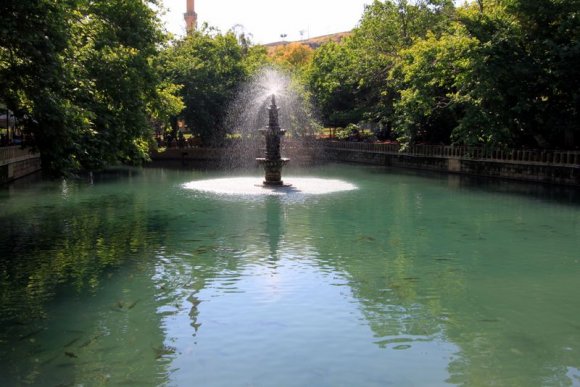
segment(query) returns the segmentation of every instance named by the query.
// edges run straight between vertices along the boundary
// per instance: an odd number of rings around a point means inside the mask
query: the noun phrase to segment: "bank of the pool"
[[[36,153],[31,153],[30,149],[18,146],[0,147],[0,185],[11,182],[18,179],[37,172],[41,170],[41,165],[40,154]]]
[[[416,145],[402,151],[398,144],[363,143],[352,142],[329,141],[324,143],[325,157],[333,161],[380,165],[392,167],[417,169],[478,176],[576,186],[580,186],[580,151],[517,150],[511,149],[503,150],[466,147]]]

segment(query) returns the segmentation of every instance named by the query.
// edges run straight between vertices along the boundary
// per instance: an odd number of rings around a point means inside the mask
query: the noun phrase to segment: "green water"
[[[292,174],[345,180],[358,186],[357,190],[317,196],[225,197],[183,189],[182,185],[193,180],[219,177],[222,173],[170,169],[120,170],[86,179],[51,182],[22,183],[0,191],[0,385],[267,386],[422,386],[453,385],[476,386],[580,386],[580,203],[577,191],[501,182],[477,182],[453,176],[433,176],[346,165],[330,165],[300,171],[290,169],[283,180],[290,183]]]

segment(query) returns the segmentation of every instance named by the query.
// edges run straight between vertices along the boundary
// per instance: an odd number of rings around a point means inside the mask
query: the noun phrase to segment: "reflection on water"
[[[157,169],[119,171],[76,181],[38,183],[10,187],[0,198],[0,385],[150,385],[257,386],[416,385],[580,385],[580,280],[580,212],[577,191],[431,175],[422,175],[340,165],[292,172],[351,182],[359,189],[290,201],[275,195],[261,200],[225,200],[212,194],[182,188],[189,181],[225,177],[218,172]]]

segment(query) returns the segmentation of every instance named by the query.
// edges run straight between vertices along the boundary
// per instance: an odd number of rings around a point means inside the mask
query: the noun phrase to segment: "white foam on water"
[[[247,177],[240,177],[201,180],[186,183],[182,186],[186,189],[225,195],[254,196],[269,196],[308,195],[323,195],[338,192],[356,190],[356,186],[350,183],[340,180],[332,179],[310,178],[305,178],[288,176],[284,178],[284,183],[291,186],[273,187],[267,187],[262,184],[263,178]]]

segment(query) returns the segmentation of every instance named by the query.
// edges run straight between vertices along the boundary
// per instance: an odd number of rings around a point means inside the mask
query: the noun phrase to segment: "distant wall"
[[[223,155],[223,150],[218,148],[202,148],[199,147],[195,148],[175,148],[167,149],[162,152],[152,151],[150,154],[152,161],[169,161],[167,160],[176,161],[216,161],[221,159]]]
[[[23,149],[19,146],[14,146],[10,147],[4,147],[0,148],[0,184],[4,184],[41,170],[41,164],[40,155],[31,153],[29,149]]]
[[[404,168],[409,168],[490,177],[558,184],[580,186],[580,152],[536,151],[483,150],[478,148],[462,148],[431,146],[420,146],[412,148],[404,152],[400,152],[398,145],[373,144],[340,142],[328,142],[325,146],[325,153],[327,158],[334,161],[349,162]]]
[[[520,180],[565,185],[580,186],[580,152],[525,150],[501,150],[461,147],[439,146],[414,146],[402,153],[398,144],[382,144],[330,141],[319,141],[315,147],[293,154],[292,148],[288,148],[290,158],[295,165],[315,163],[318,159],[342,162],[347,162],[435,171],[451,173]],[[168,149],[161,153],[151,152],[152,161],[173,161],[210,163],[216,165],[229,150],[216,148],[191,148],[177,149]]]

